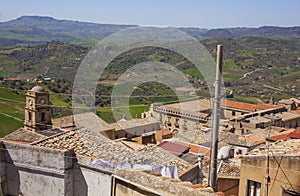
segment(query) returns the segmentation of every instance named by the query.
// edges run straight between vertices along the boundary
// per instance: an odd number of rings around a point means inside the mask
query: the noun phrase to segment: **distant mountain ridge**
[[[105,37],[122,29],[137,26],[135,25],[100,24],[96,23],[72,21],[73,20],[58,20],[54,18],[46,16],[22,16],[22,17],[6,22],[0,22],[0,46],[22,44],[28,44],[52,41],[57,41],[77,43],[90,43],[94,44]],[[212,38],[238,38],[252,36],[259,36],[275,38],[300,39],[300,27],[287,27],[265,26],[264,27],[254,28],[245,28],[247,27],[209,29],[199,28],[177,28],[199,39]]]
[[[73,21],[71,20],[58,20],[51,17],[43,16],[22,16],[22,17],[9,21],[0,23],[0,38],[12,40],[17,41],[17,40],[22,41],[39,42],[44,41],[57,41],[79,43],[94,43],[113,33],[125,28],[133,27],[136,25],[125,25],[103,24]]]

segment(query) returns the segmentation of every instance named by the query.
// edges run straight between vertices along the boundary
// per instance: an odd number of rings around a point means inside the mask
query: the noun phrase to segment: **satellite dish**
[[[217,157],[218,160],[224,160],[230,158],[230,156],[231,146],[223,146],[219,151]]]

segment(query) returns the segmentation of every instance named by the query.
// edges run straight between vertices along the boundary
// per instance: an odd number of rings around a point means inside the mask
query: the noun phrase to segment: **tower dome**
[[[34,87],[30,90],[36,92],[40,93],[44,93],[45,91],[43,87],[39,86],[36,86]]]

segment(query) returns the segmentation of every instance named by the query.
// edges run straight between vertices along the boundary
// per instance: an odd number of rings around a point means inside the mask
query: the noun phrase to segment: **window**
[[[232,116],[235,116],[236,115],[235,111],[232,111]]]
[[[173,125],[171,123],[171,117],[168,117],[168,126],[169,126]]]
[[[179,118],[176,118],[175,127],[178,128],[179,128]]]
[[[32,113],[28,111],[28,121],[32,121]]]
[[[45,112],[42,112],[41,115],[41,121],[45,121],[46,119],[46,117]]]
[[[248,179],[247,186],[247,196],[260,196],[261,194],[261,183],[255,181],[249,180]]]

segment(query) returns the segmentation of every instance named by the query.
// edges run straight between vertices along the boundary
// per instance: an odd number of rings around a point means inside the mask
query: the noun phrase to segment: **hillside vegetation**
[[[38,44],[53,41],[57,41],[87,44],[95,44],[105,37],[123,29],[137,26],[135,25],[125,25],[101,24],[68,20],[58,20],[51,17],[41,16],[22,16],[22,17],[6,22],[0,22],[0,46],[6,46],[22,44]],[[223,28],[215,29],[193,28],[178,28],[181,30],[199,39],[212,38],[238,38],[252,36],[260,36],[274,38],[281,38],[296,39],[300,38],[300,27],[286,27],[264,26],[265,27],[253,28]]]
[[[39,83],[51,93],[51,103],[56,106],[53,112],[54,117],[71,114],[72,85],[78,66],[95,43],[104,37],[123,28],[132,27],[128,25],[110,25],[87,23],[63,20],[58,20],[48,17],[33,17],[27,16],[8,22],[0,23],[0,80],[19,77],[22,82],[4,82],[0,86],[0,129],[2,136],[22,126],[23,120],[25,92],[36,84],[33,79],[41,80],[48,77],[47,82]],[[216,45],[221,43],[224,47],[223,70],[223,77],[227,92],[231,92],[232,99],[251,103],[258,102],[267,102],[273,96],[277,102],[280,98],[299,97],[300,93],[300,37],[299,27],[288,28],[272,27],[263,27],[259,28],[242,28],[220,29],[211,30],[194,28],[179,28],[182,30],[199,39],[211,54],[216,59]],[[112,113],[110,95],[114,85],[120,75],[133,66],[142,62],[153,61],[171,64],[186,75],[200,96],[209,97],[208,88],[201,74],[192,63],[182,56],[167,49],[152,47],[144,47],[128,51],[115,58],[109,65],[101,76],[96,91],[95,102],[98,115],[109,123],[122,118],[123,114],[115,107],[114,111],[119,118],[115,120]],[[136,87],[130,99],[130,107],[131,117],[139,116],[141,112],[148,109],[150,104],[154,102],[163,102],[172,103],[177,101],[176,94],[167,86],[154,82],[149,82]]]

